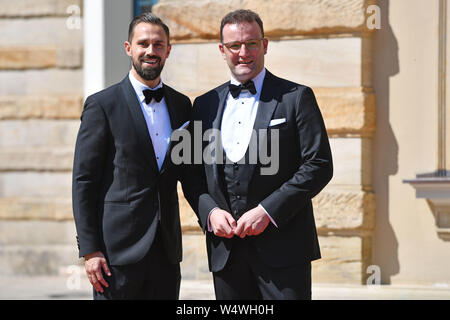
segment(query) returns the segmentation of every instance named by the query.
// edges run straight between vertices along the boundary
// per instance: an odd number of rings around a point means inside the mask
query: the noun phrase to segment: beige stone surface
[[[0,224],[0,244],[3,245],[36,245],[46,245],[50,244],[57,245],[72,245],[76,248],[76,240],[75,235],[76,233],[74,221],[46,221],[40,220],[36,221],[24,220],[17,221],[11,220],[3,220]]]
[[[84,98],[82,95],[63,95],[13,96],[0,96],[0,120],[11,119],[76,119],[80,118],[83,106]]]
[[[76,137],[80,124],[80,120],[49,120],[32,119],[28,120],[4,120],[0,122],[0,148],[21,148],[38,147],[47,148],[51,147],[58,148],[65,148],[70,147],[74,148]]]
[[[28,148],[0,148],[0,171],[17,171],[28,170],[39,171],[43,170],[48,171],[68,171],[72,169],[74,156],[74,147],[32,147]]]
[[[32,18],[4,19],[0,19],[0,30],[3,30],[0,34],[0,47],[4,48],[15,47],[32,46],[52,46],[62,48],[66,48],[81,47],[83,43],[83,34],[82,29],[69,29],[66,24],[68,19],[64,17],[30,17]]]
[[[0,96],[23,96],[29,95],[33,96],[66,95],[81,95],[83,92],[83,69],[58,69],[52,68],[50,69],[34,70],[30,69],[24,70],[7,70],[0,72]]]
[[[366,26],[366,10],[367,6],[376,2],[369,0],[345,0],[341,1],[329,0],[316,0],[312,1],[304,0],[233,0],[229,1],[210,0],[206,1],[164,1],[154,6],[153,12],[162,18],[170,27],[173,40],[200,39],[219,39],[220,22],[223,16],[230,11],[241,8],[254,10],[259,14],[264,23],[265,35],[269,37],[278,37],[304,35],[317,35],[350,32],[369,32]]]
[[[56,56],[55,67],[62,68],[81,68],[83,65],[83,50],[82,46],[76,47],[66,46],[68,47],[58,48],[56,50]]]
[[[333,158],[333,167],[334,171],[332,180],[330,182],[331,185],[342,186],[349,186],[361,188],[370,188],[372,179],[371,171],[372,165],[371,151],[372,145],[372,139],[355,137],[351,138],[333,137],[329,139]]]
[[[265,65],[271,72],[280,77],[305,85],[312,87],[337,87],[341,88],[371,86],[370,79],[371,69],[365,67],[366,61],[371,58],[362,54],[367,51],[367,47],[365,38],[355,37],[348,37],[344,38],[312,39],[269,41],[267,54],[265,56]]]
[[[438,113],[438,90],[439,68],[438,59],[439,39],[438,22],[440,18],[440,1],[424,2],[420,0],[380,1],[381,10],[387,15],[382,28],[378,30],[374,39],[374,63],[373,67],[376,72],[374,80],[374,89],[377,95],[377,129],[374,141],[374,189],[377,195],[377,214],[374,253],[374,262],[381,266],[383,282],[395,285],[420,283],[439,286],[450,284],[450,241],[441,240],[436,232],[435,217],[426,199],[416,197],[415,189],[403,180],[415,178],[416,174],[431,172],[437,169],[438,145],[438,124],[441,119]],[[450,85],[449,78],[449,33],[447,29],[447,64],[446,79],[447,111],[449,104]],[[447,10],[447,28],[450,26],[450,16]],[[449,113],[447,113],[447,135],[449,131]],[[446,149],[450,149],[448,139]]]
[[[365,283],[367,267],[370,265],[371,258],[367,243],[371,239],[357,236],[320,236],[319,241],[321,250],[322,258],[312,263],[312,279],[314,283],[335,283],[358,284]]]
[[[0,69],[15,69],[38,68],[45,68],[54,67],[56,64],[56,53],[55,49],[51,48],[42,48],[39,50],[28,48],[0,48]]]
[[[0,48],[0,69],[9,70],[37,69],[50,68],[80,68],[82,65],[82,49],[78,48],[58,48],[41,46],[43,47],[16,47]]]
[[[28,245],[9,245],[0,247],[0,269],[3,276],[22,275],[31,275],[35,276],[44,275],[57,275],[59,272],[62,266],[76,265],[78,261],[78,251],[75,244],[67,245],[55,245],[51,244],[41,245],[34,245],[29,243]]]
[[[203,234],[188,234],[184,233],[182,238],[183,244],[183,260],[181,264],[182,278],[187,280],[190,279],[204,280],[211,279],[211,274],[208,268],[207,255],[205,237]]]
[[[48,197],[44,198],[36,197],[15,197],[0,197],[0,219],[3,220],[49,220],[56,221],[73,220],[72,206],[70,197],[62,198],[54,198]]]
[[[218,44],[214,43],[206,44],[173,44],[171,53],[166,63],[162,73],[162,77],[166,83],[187,95],[195,97],[221,84],[229,79],[229,72],[225,62],[222,57],[218,48]]]
[[[354,231],[359,230],[374,230],[375,226],[375,193],[349,188],[327,187],[313,199],[313,204],[316,223],[319,233],[325,233],[334,230],[350,230]]]
[[[328,133],[331,137],[343,135],[358,135],[366,137],[372,137],[376,128],[376,101],[374,93],[370,90],[361,88],[314,88],[314,92],[320,109],[322,113]]]
[[[196,233],[198,234],[202,232],[196,216],[194,212],[185,198],[182,191],[181,185],[182,184],[178,183],[178,190],[179,200],[180,214],[181,224],[183,233],[189,234]]]
[[[72,5],[76,5],[82,9],[82,0],[13,0],[15,1],[7,0],[0,0],[0,17],[23,17],[46,16],[68,16],[67,8]]]
[[[14,171],[10,172],[0,172],[0,198],[38,198],[44,203],[49,202],[49,199],[58,198],[71,199],[71,184],[72,176],[71,172],[58,172],[36,171]]]

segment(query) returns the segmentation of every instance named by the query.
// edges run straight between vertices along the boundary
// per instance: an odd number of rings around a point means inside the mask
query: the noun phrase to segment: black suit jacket
[[[320,250],[316,230],[311,199],[321,191],[330,180],[333,172],[332,159],[328,138],[321,114],[312,90],[308,87],[279,78],[267,71],[263,85],[254,127],[256,131],[263,130],[267,131],[267,139],[257,140],[258,151],[265,142],[270,150],[271,139],[270,130],[279,129],[279,157],[279,168],[275,175],[262,175],[260,170],[262,166],[259,156],[256,164],[249,166],[248,171],[247,211],[261,204],[275,221],[278,228],[271,223],[261,235],[247,237],[268,266],[283,267],[303,263],[320,258]],[[228,82],[197,98],[194,103],[193,120],[201,121],[203,131],[213,128],[220,129],[226,98],[229,92]],[[206,230],[208,214],[216,206],[231,213],[227,198],[226,190],[221,179],[217,163],[209,164],[205,163],[203,172],[210,197],[201,197],[199,205],[199,217],[202,227]],[[225,265],[236,238],[228,239],[216,236],[210,232],[206,232],[210,271],[219,272]],[[285,122],[269,128],[270,120],[286,118]]]
[[[123,265],[137,262],[147,253],[152,244],[158,222],[158,209],[161,217],[161,233],[168,258],[174,263],[181,261],[182,253],[178,198],[176,185],[179,177],[179,167],[171,163],[170,152],[172,145],[169,146],[161,172],[158,168],[151,140],[144,117],[135,92],[127,75],[123,81],[91,96],[86,99],[76,144],[73,171],[73,209],[78,239],[80,257],[100,250],[105,254],[111,265]],[[189,120],[192,105],[188,98],[164,84],[164,95],[170,117],[171,126],[174,131]]]

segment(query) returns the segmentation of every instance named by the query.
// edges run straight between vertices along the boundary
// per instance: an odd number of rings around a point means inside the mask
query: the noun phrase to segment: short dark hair
[[[155,24],[161,26],[165,32],[168,40],[168,45],[170,42],[170,34],[168,26],[158,17],[152,13],[150,12],[145,12],[134,18],[131,22],[129,26],[128,37],[128,41],[131,42],[134,32],[134,30],[137,24],[142,23],[146,23]]]
[[[258,14],[250,10],[243,9],[239,9],[234,11],[233,11],[224,16],[221,22],[220,31],[220,41],[223,42],[223,29],[226,24],[234,24],[243,22],[247,22],[252,23],[250,22],[256,21],[260,28],[261,29],[262,37],[264,37],[264,34],[263,23],[261,19]]]

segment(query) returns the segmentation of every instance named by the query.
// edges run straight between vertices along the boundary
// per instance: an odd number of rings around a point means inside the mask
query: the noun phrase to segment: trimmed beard
[[[139,76],[148,81],[157,79],[160,75],[164,66],[164,63],[161,63],[161,59],[158,57],[151,57],[149,58],[154,58],[158,60],[157,65],[156,67],[143,69],[142,67],[142,63],[137,63],[132,59],[133,66]]]

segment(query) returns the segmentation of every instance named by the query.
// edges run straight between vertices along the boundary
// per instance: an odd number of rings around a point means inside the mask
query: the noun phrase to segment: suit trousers
[[[109,266],[112,276],[103,275],[110,287],[104,288],[104,293],[99,293],[94,288],[94,300],[178,300],[180,287],[181,276],[179,263],[173,264],[169,261],[164,251],[164,247],[158,226],[154,241],[149,251],[144,258],[135,264],[120,266]]]
[[[225,266],[221,271],[213,273],[214,285],[217,300],[311,300],[311,261],[304,264],[280,268],[274,268],[267,265],[262,261],[254,246],[250,243],[248,238],[242,239],[235,237],[233,246],[228,260]]]

